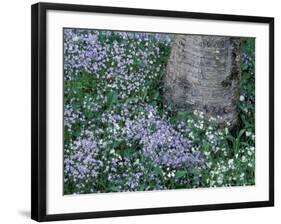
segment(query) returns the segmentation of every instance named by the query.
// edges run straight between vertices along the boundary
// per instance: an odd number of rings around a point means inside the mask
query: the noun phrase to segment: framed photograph
[[[45,221],[139,215],[274,206],[274,18],[143,9],[45,3],[32,5],[32,201],[31,215],[34,220]]]

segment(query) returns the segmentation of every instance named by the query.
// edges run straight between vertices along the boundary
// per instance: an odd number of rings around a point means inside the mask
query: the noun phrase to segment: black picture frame
[[[31,145],[31,180],[31,218],[37,221],[48,221],[78,219],[126,216],[155,214],[214,210],[231,209],[261,207],[274,206],[274,18],[266,17],[261,17],[202,13],[175,11],[154,10],[148,9],[110,7],[66,4],[43,3],[32,4],[31,17],[31,39],[32,43],[31,48],[31,96],[32,94],[31,117],[32,136]],[[269,200],[263,201],[236,203],[215,204],[188,206],[165,207],[138,209],[91,212],[60,214],[54,214],[50,215],[46,214],[46,143],[47,145],[46,134],[47,123],[46,116],[47,107],[46,102],[46,42],[46,12],[49,10],[57,10],[81,12],[95,12],[117,14],[163,17],[171,17],[224,21],[249,22],[269,24],[269,120]]]

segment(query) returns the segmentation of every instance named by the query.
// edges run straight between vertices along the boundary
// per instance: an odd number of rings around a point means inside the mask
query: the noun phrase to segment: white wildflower
[[[252,133],[248,131],[246,131],[246,136],[249,137]]]
[[[239,97],[240,101],[244,101],[245,99],[246,98],[242,95],[240,95],[240,99]]]

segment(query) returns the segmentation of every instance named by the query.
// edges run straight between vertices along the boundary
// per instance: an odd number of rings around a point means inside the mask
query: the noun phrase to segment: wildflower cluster
[[[157,115],[157,111],[153,107],[149,106],[144,111],[144,116],[140,117],[137,121],[126,121],[126,128],[127,134],[129,138],[134,140],[139,141],[143,148],[144,156],[152,160],[157,164],[161,166],[168,166],[174,168],[183,166],[187,167],[202,162],[202,159],[200,157],[200,153],[192,153],[190,149],[191,149],[191,142],[188,138],[184,138],[182,134],[174,129],[171,125],[167,120],[162,118]]]
[[[168,105],[164,105],[162,97],[162,80],[166,73],[166,66],[173,41],[174,35],[166,34],[108,31],[81,29],[68,29],[63,30],[64,38],[64,194],[81,194],[85,193],[158,190],[201,187],[232,186],[254,184],[255,149],[254,120],[254,63],[252,50],[245,51],[242,65],[243,73],[241,85],[241,95],[239,105],[241,124],[236,130],[220,129],[214,125],[214,120],[220,118],[206,118],[201,111],[171,113]],[[248,46],[250,42],[245,44],[244,49]]]

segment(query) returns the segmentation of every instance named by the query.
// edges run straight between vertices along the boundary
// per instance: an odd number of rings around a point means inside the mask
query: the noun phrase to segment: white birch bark
[[[165,88],[164,95],[165,101],[172,106],[174,110],[198,110],[203,112],[210,117],[221,117],[217,122],[220,126],[224,126],[228,121],[231,127],[235,126],[238,122],[237,105],[239,98],[239,84],[241,76],[240,61],[240,38],[212,36],[186,35],[178,35],[173,45],[167,67],[167,74],[164,79],[164,84]]]

